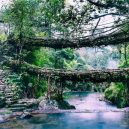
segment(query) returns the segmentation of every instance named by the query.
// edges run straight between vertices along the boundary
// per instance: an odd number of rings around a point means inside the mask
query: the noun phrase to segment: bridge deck
[[[54,69],[50,69],[37,67],[38,66],[31,65],[23,61],[21,67],[19,67],[20,69],[25,71],[31,74],[35,75],[39,75],[45,77],[53,77],[51,78],[58,77],[60,79],[73,81],[77,81],[94,82],[121,82],[129,80],[129,68],[117,69],[98,70],[88,70],[84,71],[72,70]],[[10,61],[9,66],[13,67],[15,70],[19,64],[17,61]]]
[[[34,38],[25,38],[23,39],[24,43],[24,45],[26,48],[31,45],[31,46],[44,47],[49,47],[57,49],[66,48],[71,47],[69,48],[74,48],[89,47],[102,46],[113,45],[117,45],[121,43],[128,42],[129,42],[129,34],[127,33],[122,32],[120,33],[110,34],[108,35],[96,37],[88,37],[80,39],[50,39]],[[17,41],[13,39],[9,39],[8,42],[13,44],[16,43],[17,43]]]

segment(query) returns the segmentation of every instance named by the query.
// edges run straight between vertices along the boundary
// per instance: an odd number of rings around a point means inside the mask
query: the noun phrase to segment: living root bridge
[[[34,38],[25,38],[23,39],[24,43],[24,47],[27,48],[28,46],[45,47],[56,48],[54,49],[69,48],[67,47],[73,48],[90,47],[104,46],[111,45],[117,45],[125,42],[129,42],[129,33],[126,33],[122,32],[120,33],[110,34],[103,36],[96,37],[96,38],[92,36],[88,36],[83,38],[77,39],[50,39]],[[9,43],[15,45],[13,44],[18,42],[18,41],[14,39],[9,39],[8,41]]]
[[[20,66],[18,61],[9,61],[11,62],[7,62],[9,67],[15,68],[19,65],[20,70],[25,71],[29,73],[34,75],[38,75],[44,77],[50,77],[55,78],[53,77],[60,79],[71,81],[75,81],[92,82],[121,82],[125,82],[129,80],[129,68],[118,69],[114,69],[110,70],[111,69],[103,70],[91,70],[81,71],[73,70],[75,71],[70,70],[58,69],[46,69],[42,68],[32,65],[29,64],[25,62],[21,62]]]

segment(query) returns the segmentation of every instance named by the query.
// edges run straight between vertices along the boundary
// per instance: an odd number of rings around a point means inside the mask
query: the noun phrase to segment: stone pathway
[[[6,83],[5,79],[5,75],[4,71],[0,69],[0,108],[4,107],[2,106],[9,108],[10,110],[14,110],[12,109],[15,108],[15,103],[17,103],[19,98],[16,91],[17,90],[17,86],[13,85],[10,85]],[[17,106],[16,107],[17,109]]]

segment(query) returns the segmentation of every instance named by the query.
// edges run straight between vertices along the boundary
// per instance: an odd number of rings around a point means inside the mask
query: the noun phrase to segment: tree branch
[[[23,71],[25,71],[33,75],[38,75],[44,77],[60,77],[58,78],[67,80],[72,81],[77,81],[94,82],[108,82],[106,81],[113,82],[122,82],[127,80],[129,75],[129,68],[117,69],[98,70],[89,70],[83,71],[73,70],[57,69],[51,69],[43,68],[33,65],[29,64],[26,62],[19,62],[15,60],[10,61],[4,63],[13,69],[13,68],[16,69],[17,67]],[[20,67],[19,65],[20,63]]]
[[[92,0],[87,0],[88,2],[98,7],[105,8],[107,9],[115,7],[116,8],[121,10],[126,9],[128,9],[128,7],[124,5],[119,5],[112,2],[113,3],[109,3],[105,4],[99,2],[95,2]]]

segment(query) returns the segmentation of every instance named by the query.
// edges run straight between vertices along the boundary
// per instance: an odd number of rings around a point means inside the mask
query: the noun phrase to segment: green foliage
[[[87,69],[87,59],[86,59],[83,57],[79,55],[80,56],[76,56],[77,63],[75,67],[75,69],[77,69],[82,70]]]
[[[121,56],[119,66],[120,68],[124,68],[129,67],[129,46],[126,44],[122,45],[121,44],[120,52]]]
[[[53,67],[54,58],[53,55],[53,51],[51,49],[47,49],[41,48],[40,50],[36,50],[34,53],[35,59],[34,64],[41,67]]]
[[[112,103],[117,105],[118,107],[122,108],[128,106],[129,106],[129,100],[128,102],[129,99],[128,90],[125,84],[123,83],[111,83],[111,86],[105,90],[105,98],[112,102]]]
[[[58,20],[56,19],[58,14],[59,14],[61,10],[64,6],[64,0],[47,0],[44,2],[46,3],[42,5],[41,10],[46,17],[47,18],[50,20]]]
[[[27,73],[20,73],[22,74],[16,73],[12,73],[7,77],[6,78],[6,82],[10,85],[15,86],[15,90],[13,90],[15,96],[13,97],[18,97],[23,98],[23,96],[26,97],[33,98],[37,98],[41,96],[45,93],[47,88],[46,85],[47,87],[47,82],[39,77],[33,76],[34,75],[30,75]]]
[[[25,96],[30,98],[34,97],[32,98],[37,98],[41,96],[43,96],[43,95],[45,92],[47,88],[47,82],[41,78],[36,76],[30,75],[27,73],[23,73],[22,76],[22,83],[23,85],[22,90]]]
[[[94,58],[91,52],[88,59],[85,54],[84,57],[78,54],[75,55],[74,49],[67,48],[69,49],[56,50],[40,48],[40,49],[34,48],[36,47],[29,46],[25,49],[21,47],[24,42],[23,37],[34,37],[36,36],[45,38],[51,37],[56,33],[61,33],[66,39],[69,32],[67,35],[68,30],[72,32],[77,31],[78,27],[81,28],[81,24],[78,23],[84,22],[87,23],[91,18],[91,11],[93,14],[93,8],[88,4],[79,9],[78,10],[78,6],[72,7],[74,6],[69,6],[66,10],[64,9],[65,5],[65,0],[43,0],[45,1],[39,0],[12,0],[12,2],[6,10],[4,11],[3,16],[4,21],[10,25],[10,31],[16,39],[21,39],[21,41],[18,40],[17,45],[10,53],[15,53],[19,54],[22,58],[17,58],[32,64],[42,67],[54,68],[69,69],[75,69],[84,70],[90,68],[96,69],[97,68],[102,69],[107,67],[107,63],[110,55],[109,51],[105,49],[104,51],[99,54],[95,54]],[[19,73],[11,75],[8,80],[9,84],[14,84],[20,87],[22,96],[31,97],[40,97],[46,92],[47,88],[47,84],[46,80],[42,78],[42,79],[38,76],[31,75],[28,73],[24,73],[23,71],[19,71]],[[86,89],[90,89],[91,83],[85,88],[82,88],[84,84],[82,82],[78,84],[77,89],[85,90]],[[124,89],[119,85],[115,92],[112,93],[115,97],[118,96],[118,92],[120,92]],[[5,40],[6,36],[1,33],[0,40]],[[114,3],[121,4],[124,3],[120,0]],[[106,0],[105,3],[112,3],[112,0]],[[126,26],[122,29],[128,32],[128,28]],[[124,106],[123,102],[120,106]],[[82,34],[80,30],[79,34]],[[72,36],[70,33],[70,39]],[[115,89],[111,89],[112,92]],[[112,95],[109,99],[113,97]],[[108,90],[105,92],[108,93]],[[78,16],[78,12],[80,13]],[[123,95],[123,91],[121,94]]]
[[[101,54],[97,53],[95,54],[97,55],[95,55],[88,59],[90,60],[88,62],[89,64],[90,65],[95,69],[102,69],[107,67],[109,58],[109,52],[105,52],[107,51],[100,53]]]
[[[12,31],[15,36],[18,37],[22,35],[23,36],[33,35],[33,31],[34,32],[32,27],[35,15],[36,15],[36,11],[37,5],[38,4],[36,0],[13,0],[11,4],[8,8],[8,9],[5,10],[3,17],[4,21],[10,23],[12,26]]]
[[[75,57],[73,49],[68,48],[66,49],[59,50],[55,52],[55,67],[59,69],[59,68],[70,69],[76,64],[76,61],[74,61],[74,57]]]
[[[9,85],[13,86],[14,90],[13,88],[12,91],[14,94],[15,95],[14,98],[18,98],[22,96],[22,90],[23,84],[21,80],[21,78],[22,78],[20,74],[14,73],[9,73],[9,74],[6,78],[6,80],[5,80],[8,84]]]
[[[83,50],[83,54],[81,54],[82,52],[80,52],[76,53],[76,57],[75,57],[77,61],[76,68],[77,69],[82,69],[80,70],[87,69],[106,69],[106,68],[108,65],[108,61],[111,59],[113,59],[113,55],[115,55],[114,52],[114,50],[111,50],[107,48],[98,48],[98,49],[96,52],[95,49],[86,49],[85,51]],[[112,53],[112,57],[111,55]]]
[[[30,75],[26,73],[27,74],[23,74],[22,82],[24,86],[23,89],[23,90],[27,95],[25,96],[30,97],[37,97],[35,98],[42,96],[46,92],[47,88],[47,83],[45,79],[37,77],[37,76]],[[39,49],[30,51],[26,56],[24,60],[29,63],[32,64],[33,64],[40,67],[46,67],[48,68],[53,67],[54,63],[53,51],[49,49],[41,48]]]
[[[119,107],[122,108],[128,106],[129,106],[129,97],[128,92],[129,94],[127,79],[128,81],[129,76],[128,78],[128,75],[125,81],[126,81],[126,85],[125,83],[112,83],[110,87],[105,90],[105,98],[110,101],[114,104],[115,104]],[[115,54],[114,52],[112,56],[115,57],[121,58],[120,59],[119,67],[122,68],[128,68],[129,66],[129,46],[125,44],[122,45],[118,47],[119,53],[119,54],[115,52]]]
[[[6,77],[7,84],[8,83],[12,85],[15,83],[16,85],[20,85],[21,83],[21,76],[15,73],[13,73],[9,75],[7,79]]]
[[[33,64],[37,66],[44,67],[53,67],[54,63],[53,65],[54,59],[54,55],[53,57],[54,53],[53,50],[49,49],[45,48],[47,49],[43,48],[41,48],[39,49],[30,51],[26,56],[25,59],[25,61],[31,64]]]
[[[76,68],[77,62],[76,60],[73,60],[69,62],[65,60],[64,61],[64,66],[69,70],[74,70],[72,69]]]
[[[24,43],[23,38],[26,37],[33,37],[36,35],[45,37],[46,35],[47,37],[46,32],[40,25],[42,24],[43,28],[44,26],[48,27],[51,26],[52,22],[54,23],[56,19],[56,15],[60,12],[62,7],[63,7],[63,0],[62,1],[62,2],[58,0],[43,1],[37,0],[13,0],[3,13],[3,18],[6,23],[10,24],[10,31],[13,37],[14,38],[19,39],[20,42],[17,42],[17,46],[12,46],[8,49],[14,54],[8,55],[14,57],[14,59],[18,59],[19,58],[31,64],[42,67],[53,67],[55,63],[54,58],[52,55],[54,55],[52,50],[46,49],[40,48],[42,49],[37,49],[33,47],[29,46],[28,49],[22,49],[22,44]],[[8,80],[9,83],[14,83],[20,87],[21,92],[22,96],[27,97],[39,97],[43,95],[46,90],[47,83],[46,82],[43,78],[39,80],[40,77],[34,76],[27,73],[23,73],[22,71],[18,71],[18,73],[11,75],[14,77],[9,77]],[[54,7],[57,5],[57,8]],[[40,26],[40,30],[38,27]],[[48,35],[50,34],[51,35],[49,32]]]
[[[5,33],[0,32],[0,41],[2,41],[2,42],[7,40],[7,35],[3,34]]]

